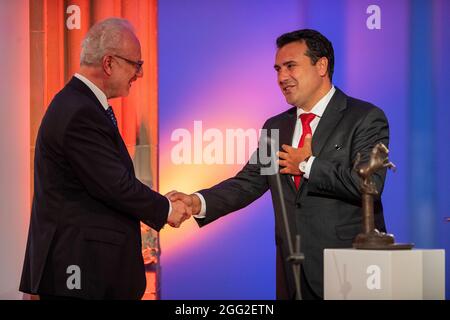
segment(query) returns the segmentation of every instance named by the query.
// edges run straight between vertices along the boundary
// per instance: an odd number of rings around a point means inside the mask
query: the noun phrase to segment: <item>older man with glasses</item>
[[[34,195],[28,240],[20,288],[22,292],[40,295],[41,299],[138,299],[142,297],[146,286],[143,260],[141,250],[140,221],[159,231],[167,223],[176,228],[191,215],[190,205],[177,201],[170,202],[166,197],[150,189],[136,178],[130,156],[117,128],[117,121],[107,99],[127,96],[133,82],[143,76],[140,44],[129,22],[123,19],[111,18],[98,23],[91,28],[83,40],[79,71],[52,100],[41,123],[36,142],[35,160]]]

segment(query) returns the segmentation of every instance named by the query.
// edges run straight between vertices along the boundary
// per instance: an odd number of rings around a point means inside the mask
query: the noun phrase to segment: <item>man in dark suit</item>
[[[191,213],[191,209],[180,201],[171,202],[164,196],[150,189],[136,178],[131,158],[117,128],[117,123],[113,112],[106,99],[127,96],[132,83],[143,75],[140,44],[130,23],[124,19],[112,18],[98,23],[89,30],[82,44],[80,70],[54,98],[43,118],[36,140],[34,194],[28,240],[20,288],[22,292],[40,295],[41,299],[66,299],[71,298],[94,299],[138,299],[142,297],[146,284],[141,245],[140,221],[158,231],[167,223],[177,228]]]
[[[361,196],[359,191],[360,179],[352,168],[356,157],[360,153],[362,162],[367,161],[371,150],[377,143],[382,142],[387,146],[389,138],[388,123],[383,111],[369,103],[349,97],[332,85],[334,55],[332,43],[317,31],[306,29],[284,34],[278,38],[275,66],[278,82],[287,102],[294,107],[267,120],[263,127],[269,131],[278,130],[281,149],[278,153],[282,185],[291,234],[301,234],[301,252],[305,255],[301,276],[301,291],[303,299],[323,299],[323,252],[325,248],[343,248],[352,246],[352,241],[362,228]],[[214,186],[189,196],[179,193],[172,195],[171,200],[193,201],[193,213],[201,227],[223,216],[246,206],[264,194],[267,190],[271,190],[275,216],[277,299],[293,299],[296,295],[294,278],[291,267],[287,260],[289,254],[286,233],[282,219],[280,199],[276,185],[275,175],[264,175],[261,170],[264,166],[261,161],[248,162],[237,175]],[[375,202],[375,225],[378,230],[385,232],[385,227],[381,201],[379,197]],[[383,189],[386,171],[375,174],[374,181],[380,194]],[[259,149],[255,154],[258,159]]]

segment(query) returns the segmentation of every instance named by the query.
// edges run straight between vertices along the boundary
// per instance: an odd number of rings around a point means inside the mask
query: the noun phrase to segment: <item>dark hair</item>
[[[306,54],[311,60],[314,66],[321,57],[326,57],[328,61],[328,69],[327,69],[330,80],[332,80],[332,76],[334,71],[334,52],[332,44],[328,39],[316,30],[308,29],[302,29],[287,33],[286,33],[278,37],[276,41],[277,48],[279,49],[288,44],[292,42],[298,41],[300,42],[304,41],[308,49]]]

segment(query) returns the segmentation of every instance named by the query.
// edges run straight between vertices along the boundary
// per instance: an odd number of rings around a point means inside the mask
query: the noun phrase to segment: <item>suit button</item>
[[[296,203],[296,207],[299,208],[301,208],[302,204],[301,206],[301,203]]]

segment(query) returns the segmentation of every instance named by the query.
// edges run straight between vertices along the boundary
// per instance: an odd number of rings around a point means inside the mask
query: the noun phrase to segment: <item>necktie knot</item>
[[[312,122],[316,115],[312,113],[302,113],[304,114],[300,114],[300,118],[303,127],[310,125],[311,121]]]
[[[114,112],[111,106],[109,106],[107,110],[106,108],[106,113],[114,125],[116,128],[117,126],[117,120],[115,116]]]

